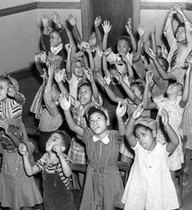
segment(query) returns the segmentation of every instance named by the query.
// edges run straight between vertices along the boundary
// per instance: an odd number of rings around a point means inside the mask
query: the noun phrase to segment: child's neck
[[[106,129],[105,131],[100,134],[95,134],[96,137],[100,139],[104,139],[107,135],[108,134],[108,130]]]
[[[157,143],[156,140],[155,140],[151,146],[150,151],[153,151]]]
[[[90,102],[84,105],[82,105],[84,110],[87,110],[92,104],[91,100]]]
[[[48,158],[51,164],[57,164],[58,163],[58,159],[57,155],[53,152],[47,152],[48,154]]]

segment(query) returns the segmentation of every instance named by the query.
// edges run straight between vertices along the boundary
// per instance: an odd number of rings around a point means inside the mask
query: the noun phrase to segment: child
[[[179,5],[174,5],[169,12],[165,25],[164,32],[164,34],[168,42],[170,49],[167,59],[170,65],[168,72],[176,70],[179,73],[181,67],[183,67],[185,60],[187,56],[191,50],[192,46],[192,34],[191,36],[192,28],[191,24],[189,21],[186,16],[181,9]],[[182,23],[178,25],[177,30],[176,28],[175,37],[174,35],[172,27],[172,22],[174,14],[176,14],[179,19],[181,19]]]
[[[32,209],[36,205],[42,203],[42,198],[40,193],[35,182],[34,177],[28,177],[25,172],[23,165],[22,157],[19,153],[18,148],[19,144],[21,143],[25,144],[28,149],[29,153],[29,161],[33,161],[32,154],[34,150],[34,145],[29,141],[26,133],[22,132],[22,129],[13,125],[9,125],[4,121],[0,121],[0,125],[1,129],[0,134],[0,153],[2,153],[3,160],[1,172],[0,177],[0,207],[8,207],[13,210],[27,210]]]
[[[135,157],[122,199],[122,201],[124,204],[124,210],[134,210],[138,209],[155,210],[177,209],[179,206],[176,192],[167,164],[168,155],[173,153],[177,146],[179,141],[177,135],[169,124],[168,115],[166,111],[162,110],[161,116],[163,125],[168,136],[169,136],[170,142],[163,145],[159,143],[156,138],[156,122],[149,118],[140,118],[143,109],[141,103],[136,109],[133,114],[128,123],[126,130],[126,137],[128,142],[135,152]]]
[[[169,84],[169,85],[166,92],[167,97],[161,96],[153,98],[154,102],[150,102],[148,96],[149,87],[151,82],[152,78],[153,75],[147,73],[146,78],[146,84],[144,94],[144,107],[147,109],[153,109],[158,108],[159,110],[164,109],[168,112],[170,121],[170,124],[178,136],[179,140],[179,144],[173,154],[169,156],[168,162],[168,166],[170,170],[172,178],[174,181],[177,192],[180,205],[182,205],[181,192],[181,190],[175,178],[175,171],[180,169],[184,160],[183,157],[183,149],[181,139],[183,135],[182,128],[181,130],[181,125],[183,117],[184,109],[187,103],[189,95],[190,79],[191,66],[189,66],[186,72],[184,88],[179,82]],[[165,137],[162,130],[160,126],[158,129],[157,135],[159,136],[158,141],[160,141],[162,144],[166,142],[166,135]]]
[[[46,152],[33,166],[29,161],[28,150],[25,144],[19,144],[19,150],[23,158],[24,163],[24,167],[28,176],[32,176],[32,175],[40,172],[41,170],[43,173],[43,202],[45,210],[75,210],[71,188],[70,181],[71,173],[72,173],[69,165],[66,159],[66,154],[68,149],[69,143],[69,138],[64,131],[60,131],[58,130],[51,135],[46,143]]]
[[[124,132],[124,124],[121,117],[125,114],[126,108],[125,104],[119,103],[116,112],[117,119],[119,124],[118,131],[112,130],[108,130],[107,126],[108,124],[107,117],[104,112],[100,109],[94,107],[89,109],[88,116],[88,121],[89,127],[83,128],[78,125],[74,122],[70,112],[71,100],[66,98],[65,94],[61,94],[60,99],[60,104],[63,109],[70,129],[74,131],[77,135],[81,137],[81,141],[85,142],[88,159],[88,165],[86,174],[86,178],[80,210],[91,210],[100,209],[111,210],[117,207],[121,208],[120,201],[123,190],[123,185],[120,173],[117,166],[117,162],[119,155],[119,147],[123,140]]]

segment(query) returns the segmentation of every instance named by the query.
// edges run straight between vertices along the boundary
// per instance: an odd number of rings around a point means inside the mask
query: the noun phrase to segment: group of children
[[[83,191],[80,207],[80,210],[110,210],[114,209],[135,210],[169,210],[182,209],[182,196],[180,187],[177,182],[175,172],[181,168],[184,161],[182,139],[185,134],[190,142],[191,132],[191,73],[192,49],[191,24],[179,6],[175,5],[170,9],[165,24],[164,33],[169,45],[169,52],[164,45],[160,46],[156,44],[155,30],[148,36],[140,25],[138,29],[139,40],[133,33],[130,18],[125,26],[127,33],[117,39],[117,52],[113,52],[111,48],[107,48],[107,40],[112,27],[111,23],[106,20],[102,22],[101,17],[97,17],[94,22],[94,29],[88,40],[83,40],[77,28],[77,19],[71,15],[67,18],[74,40],[68,38],[69,32],[65,29],[58,14],[54,13],[50,16],[43,16],[41,42],[43,51],[35,55],[35,61],[38,72],[42,79],[42,83],[34,99],[30,110],[39,121],[38,129],[40,136],[38,141],[39,150],[42,156],[36,163],[33,159],[34,146],[29,140],[25,128],[22,122],[22,110],[25,100],[24,96],[19,92],[19,86],[17,81],[9,75],[0,77],[0,152],[3,156],[3,162],[0,177],[0,205],[2,209],[7,208],[15,210],[30,209],[42,203],[45,210],[75,210],[71,179],[72,175],[71,163],[86,164],[86,176],[79,174],[79,184]],[[122,176],[117,166],[119,160],[132,164],[126,186],[123,186]],[[33,175],[42,172],[42,179],[43,193],[39,191]],[[176,15],[181,22],[174,33],[172,27],[172,20]],[[103,32],[99,31],[102,26]]]

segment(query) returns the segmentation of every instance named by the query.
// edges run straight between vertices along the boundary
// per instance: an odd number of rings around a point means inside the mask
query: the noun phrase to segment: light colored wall
[[[34,58],[33,57],[34,53],[38,51],[38,33],[37,26],[36,21],[37,23],[37,19],[36,10],[31,10],[33,11],[29,11],[11,15],[0,17],[0,26],[1,30],[0,35],[0,41],[1,45],[0,50],[0,69],[1,73],[10,72],[28,67],[30,66]]]
[[[34,54],[39,51],[39,40],[40,36],[39,23],[40,17],[44,14],[50,14],[53,12],[57,12],[60,16],[62,21],[64,22],[70,13],[77,16],[78,22],[78,27],[82,35],[81,18],[81,13],[80,9],[68,9],[70,10],[62,9],[37,9],[35,10],[31,10],[24,12],[22,12],[15,14],[8,15],[0,17],[0,26],[1,30],[0,35],[0,75],[6,72],[8,73],[29,67],[30,65],[34,63]],[[5,9],[17,6],[21,6],[30,3],[35,3],[35,0],[0,0],[0,9]],[[62,0],[62,2],[78,2],[81,0]],[[46,2],[53,2],[56,0],[46,0]],[[45,0],[41,0],[37,2],[42,2]]]

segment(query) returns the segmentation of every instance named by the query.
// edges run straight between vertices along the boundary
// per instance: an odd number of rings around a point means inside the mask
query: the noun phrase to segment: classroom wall
[[[183,10],[189,19],[192,21],[192,1],[190,0],[163,0],[159,1],[155,0],[141,0],[141,2],[140,9],[141,7],[140,16],[140,24],[145,28],[147,32],[151,32],[154,26],[156,26],[156,34],[157,44],[162,44],[166,43],[164,42],[163,31],[165,21],[170,8],[174,5],[174,3],[180,4]],[[179,24],[175,21],[173,23],[174,28]]]
[[[0,74],[8,73],[27,68],[34,64],[34,54],[39,51],[39,44],[40,30],[39,25],[40,17],[44,14],[49,14],[53,12],[57,12],[61,17],[62,22],[64,22],[70,13],[77,16],[78,22],[78,27],[82,35],[82,17],[80,5],[80,0],[45,0],[0,0],[0,26],[1,30],[0,35]],[[67,6],[67,9],[63,8]]]

